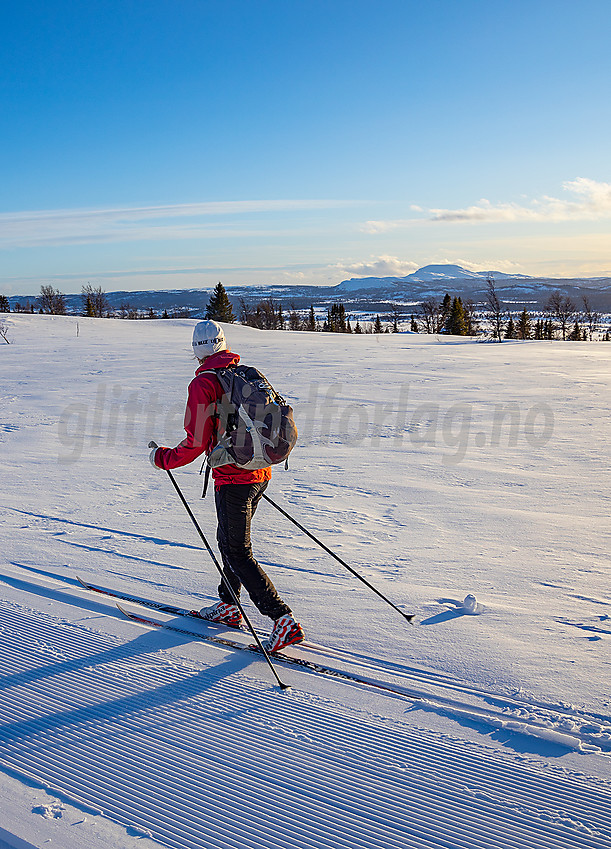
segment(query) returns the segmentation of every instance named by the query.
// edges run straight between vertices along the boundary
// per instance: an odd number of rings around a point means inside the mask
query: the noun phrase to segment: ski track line
[[[219,679],[214,669],[171,663],[161,647],[152,645],[135,656],[127,643],[34,614],[4,609],[1,617],[5,687],[0,705],[0,760],[25,775],[62,790],[80,804],[99,809],[123,825],[139,828],[169,847],[239,849],[329,849],[439,847],[466,849],[519,846],[555,849],[611,847],[611,795],[573,779],[541,774],[520,764],[472,751],[428,732],[381,728],[372,717],[358,720],[297,690],[288,695],[237,675]]]

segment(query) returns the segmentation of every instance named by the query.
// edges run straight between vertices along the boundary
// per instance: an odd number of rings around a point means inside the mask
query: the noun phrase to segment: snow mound
[[[464,599],[462,605],[464,612],[468,614],[476,614],[482,611],[479,606],[475,595],[471,594],[467,594]]]
[[[56,819],[62,817],[66,806],[59,802],[54,802],[50,804],[36,806],[32,808],[32,813],[38,814],[47,819]]]

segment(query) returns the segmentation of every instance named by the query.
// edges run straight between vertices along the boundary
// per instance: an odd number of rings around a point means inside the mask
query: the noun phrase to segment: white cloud
[[[597,220],[611,218],[611,184],[592,180],[584,177],[563,183],[563,189],[576,199],[558,198],[547,196],[531,200],[528,204],[508,203],[493,204],[488,199],[483,199],[468,207],[455,209],[432,208],[425,218],[417,218],[366,222],[362,228],[365,233],[375,234],[410,227],[424,223],[494,223],[531,222],[536,223]]]
[[[297,200],[232,201],[117,208],[31,211],[0,214],[0,247],[22,247],[46,245],[84,244],[167,239],[186,239],[210,237],[255,235],[261,232],[254,228],[246,230],[234,229],[226,224],[222,228],[210,218],[243,214],[272,213],[335,208],[351,205],[350,202],[329,200]],[[183,219],[181,224],[175,219]]]
[[[406,276],[419,268],[418,264],[414,262],[402,260],[397,257],[391,256],[379,256],[377,257],[372,257],[367,261],[353,262],[355,261],[340,261],[329,267],[332,271],[338,271],[343,274],[355,277],[377,277]]]

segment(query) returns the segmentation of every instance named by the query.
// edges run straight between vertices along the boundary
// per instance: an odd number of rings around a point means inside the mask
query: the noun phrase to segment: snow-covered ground
[[[393,693],[282,667],[292,690],[280,693],[261,659],[165,630],[149,630],[120,616],[111,599],[82,590],[75,576],[141,596],[197,607],[215,598],[216,574],[166,476],[148,465],[148,440],[174,446],[181,438],[184,402],[193,367],[189,344],[193,320],[132,322],[32,315],[6,315],[10,345],[0,344],[0,454],[2,462],[0,553],[0,779],[4,801],[0,846],[137,846],[339,849],[343,847],[611,847],[611,774],[609,497],[609,414],[611,345],[591,343],[486,343],[408,334],[345,336],[225,328],[231,348],[262,370],[294,406],[301,436],[288,471],[277,469],[267,493],[416,620],[411,627],[268,504],[262,502],[254,526],[255,551],[319,649],[316,660],[387,684]],[[215,527],[213,500],[202,501],[198,463],[175,474],[212,541]]]

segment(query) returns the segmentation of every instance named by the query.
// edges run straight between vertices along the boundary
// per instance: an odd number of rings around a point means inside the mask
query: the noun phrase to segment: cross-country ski
[[[354,683],[372,687],[409,698],[414,698],[406,692],[389,684],[360,675],[324,665],[310,658],[299,657],[281,652],[273,652],[274,661],[293,666],[318,674]],[[154,628],[163,628],[169,631],[235,650],[259,654],[260,650],[256,644],[240,642],[233,639],[199,631],[194,631],[172,622],[162,622],[126,609],[123,605],[117,603],[117,608],[128,618],[137,623]]]

